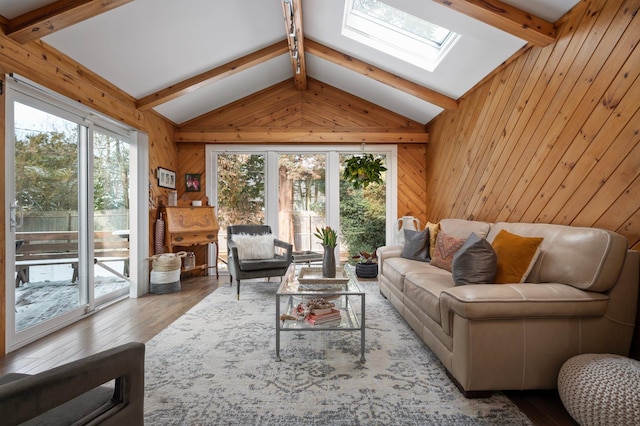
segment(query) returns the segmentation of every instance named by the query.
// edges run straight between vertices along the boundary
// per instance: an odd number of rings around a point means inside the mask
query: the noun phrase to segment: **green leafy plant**
[[[316,228],[316,232],[314,234],[317,238],[321,240],[323,246],[329,246],[335,248],[337,244],[337,235],[335,230],[328,226],[324,228],[320,229],[321,228]]]
[[[383,159],[380,157],[376,157],[372,154],[364,154],[360,155],[356,155],[345,161],[345,168],[343,174],[343,179],[351,183],[356,188],[366,188],[372,183],[383,184],[382,173],[387,170],[382,163]]]
[[[363,264],[372,264],[377,263],[377,254],[374,252],[370,253],[365,251],[362,251],[352,257],[352,259],[356,261],[356,263]]]

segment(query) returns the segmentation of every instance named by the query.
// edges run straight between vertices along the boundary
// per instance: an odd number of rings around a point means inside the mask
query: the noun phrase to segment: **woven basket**
[[[181,258],[186,256],[186,252],[182,251],[174,254],[170,253],[158,255],[151,257],[152,261],[152,270],[159,272],[166,272],[178,270],[181,268]]]
[[[171,253],[156,255],[150,258],[152,261],[152,270],[150,276],[150,292],[156,294],[163,294],[172,293],[180,290],[181,286],[180,279],[180,273],[182,262],[182,257],[186,256],[186,252],[182,251],[175,254]]]

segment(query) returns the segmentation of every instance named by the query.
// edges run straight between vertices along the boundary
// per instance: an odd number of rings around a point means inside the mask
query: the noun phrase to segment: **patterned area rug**
[[[244,283],[240,302],[235,299],[235,288],[225,284],[148,342],[146,352],[145,424],[154,425],[465,425],[530,425],[528,418],[505,396],[499,393],[488,399],[466,400],[449,379],[437,358],[419,339],[385,298],[380,296],[376,282],[360,283],[366,292],[366,363],[360,363],[360,342],[358,332],[332,333],[328,332],[284,333],[281,342],[281,362],[275,361],[275,293],[278,283]]]

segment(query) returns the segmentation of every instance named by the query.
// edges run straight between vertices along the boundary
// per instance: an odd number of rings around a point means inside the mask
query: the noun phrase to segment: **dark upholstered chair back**
[[[233,225],[227,227],[227,238],[231,241],[234,234],[246,234],[255,235],[270,234],[272,233],[270,225]]]

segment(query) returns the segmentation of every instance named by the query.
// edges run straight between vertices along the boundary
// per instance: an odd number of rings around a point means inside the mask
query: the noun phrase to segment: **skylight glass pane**
[[[375,49],[422,68],[429,71],[433,71],[455,43],[460,36],[456,33],[395,8],[377,0],[347,0],[345,4],[345,15],[342,34]]]
[[[380,24],[395,28],[395,29],[425,40],[439,46],[441,46],[452,32],[447,29],[414,16],[386,4],[377,0],[353,0],[352,11],[365,16],[372,20],[376,21]]]

